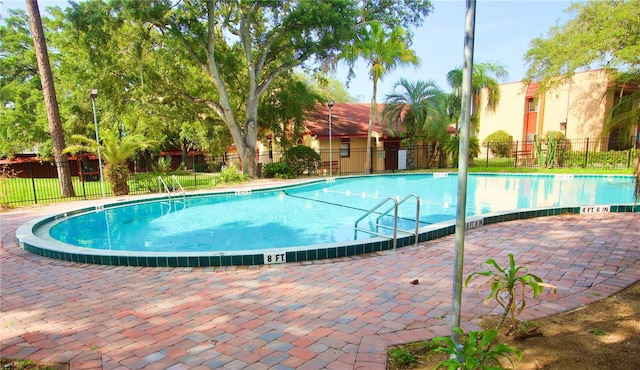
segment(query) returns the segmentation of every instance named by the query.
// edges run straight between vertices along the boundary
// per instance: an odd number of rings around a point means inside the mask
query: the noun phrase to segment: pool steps
[[[417,245],[419,232],[420,218],[420,209],[421,199],[417,194],[413,193],[401,199],[394,197],[389,197],[384,199],[375,206],[361,216],[354,224],[354,240],[357,240],[358,230],[376,236],[390,238],[393,242],[393,250],[397,249],[397,235],[398,231],[408,235],[414,235],[415,245]],[[416,198],[415,232],[398,228],[398,216],[399,206],[411,198]],[[365,228],[359,227],[357,224],[390,201],[393,201],[393,206],[383,212],[376,218],[375,231]],[[380,222],[381,219],[389,214],[392,210],[394,211],[393,222],[393,228]],[[380,228],[388,229],[393,231],[392,236],[379,232]]]

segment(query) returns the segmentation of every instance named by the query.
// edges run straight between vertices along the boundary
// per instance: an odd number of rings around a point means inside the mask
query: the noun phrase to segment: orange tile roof
[[[370,103],[335,103],[331,110],[332,118],[332,137],[366,137],[367,135],[370,110]],[[314,110],[306,113],[305,126],[310,134],[319,137],[329,137],[329,108],[327,103],[317,103]],[[374,122],[373,130],[377,132],[386,132],[377,122]],[[378,112],[381,113],[385,104],[378,104]]]

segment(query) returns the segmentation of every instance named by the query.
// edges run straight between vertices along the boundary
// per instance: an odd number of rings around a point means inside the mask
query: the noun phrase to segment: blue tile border
[[[209,255],[204,252],[200,254],[193,252],[186,256],[180,255],[163,255],[145,254],[141,252],[108,251],[69,246],[69,248],[61,247],[34,235],[33,230],[50,221],[76,214],[137,203],[155,201],[162,197],[139,200],[131,200],[97,206],[87,207],[40,219],[22,225],[16,232],[16,241],[20,247],[31,253],[44,257],[78,263],[119,266],[162,267],[203,267],[252,266],[265,264],[265,254],[260,251],[253,251],[243,254],[221,254]],[[384,251],[393,249],[392,239],[378,237],[370,239],[360,240],[344,243],[276,249],[275,252],[285,254],[287,262],[301,262],[354,256]],[[468,217],[467,220],[482,220],[480,226],[509,221],[565,214],[579,214],[582,210],[582,206],[573,206],[509,211]],[[455,219],[421,228],[418,237],[420,243],[444,237],[455,233]],[[609,205],[609,213],[628,212],[640,212],[640,204]],[[300,184],[252,190],[252,193],[272,192],[277,190],[325,182],[325,178],[306,182]],[[397,248],[415,245],[415,236],[411,235],[397,238]],[[555,176],[552,174],[547,175],[529,174],[481,174],[485,176],[497,175],[504,176]],[[216,195],[236,195],[235,191],[215,192]],[[187,194],[186,197],[201,197],[203,194]],[[406,173],[386,176],[404,176],[411,175]],[[573,177],[591,177],[594,175],[576,175]],[[628,175],[611,175],[611,177],[625,177]],[[457,176],[456,172],[448,175]],[[364,176],[350,176],[355,178]]]

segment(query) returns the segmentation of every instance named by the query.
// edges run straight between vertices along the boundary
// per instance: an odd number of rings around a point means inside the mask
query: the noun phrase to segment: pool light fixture
[[[91,89],[89,97],[91,98],[94,118],[95,133],[96,139],[97,150],[99,166],[100,182],[101,190],[101,194],[104,199],[105,195],[103,174],[101,155],[100,142],[96,111],[95,100],[98,95],[98,89]]]
[[[332,177],[332,157],[333,159],[332,146],[332,107],[334,106],[335,102],[334,100],[330,100],[328,103],[329,111],[329,168],[330,170],[329,177]]]

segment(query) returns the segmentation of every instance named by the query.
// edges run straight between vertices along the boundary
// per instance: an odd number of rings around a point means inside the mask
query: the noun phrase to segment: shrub
[[[299,176],[305,173],[310,174],[314,173],[319,166],[320,160],[320,155],[312,149],[303,145],[298,145],[287,150],[284,155],[284,160],[294,171],[297,176]]]
[[[447,154],[451,154],[453,163],[453,167],[457,167],[459,158],[459,146],[460,140],[459,135],[453,135],[445,144],[443,148]],[[480,151],[479,143],[477,137],[470,137],[469,141],[468,154],[468,158],[470,162],[479,155]]]
[[[513,144],[513,138],[506,132],[502,130],[499,130],[487,136],[483,142],[482,145],[487,147],[495,157],[503,158],[510,157]]]
[[[233,184],[245,182],[250,180],[250,176],[239,172],[237,168],[233,165],[223,169],[218,177],[214,181],[215,185],[220,183]]]
[[[468,286],[471,279],[475,276],[481,276],[490,277],[491,279],[485,283],[489,285],[491,290],[489,294],[485,300],[485,304],[494,299],[504,310],[503,314],[496,325],[496,330],[500,327],[509,313],[511,317],[511,328],[515,329],[517,325],[515,316],[521,312],[526,306],[525,292],[527,285],[532,292],[534,298],[543,291],[545,287],[551,289],[554,293],[558,290],[555,286],[543,282],[541,278],[533,274],[529,273],[527,267],[515,265],[514,254],[508,254],[509,262],[509,266],[505,268],[501,267],[494,259],[487,259],[484,264],[492,266],[492,270],[481,271],[470,274],[466,279],[465,286]]]
[[[296,174],[293,168],[284,162],[278,162],[274,163],[269,163],[264,166],[263,173],[263,177],[268,178],[279,178],[288,179],[295,178]]]
[[[417,357],[405,347],[394,347],[388,351],[389,360],[397,366],[402,367],[407,367],[417,362]]]
[[[453,330],[460,335],[461,342],[459,348],[450,337],[435,337],[432,341],[440,346],[433,351],[442,352],[449,354],[450,358],[437,364],[436,369],[445,368],[449,370],[457,370],[462,369],[466,370],[485,369],[506,369],[500,363],[501,358],[505,359],[513,366],[513,361],[510,356],[512,354],[521,359],[521,353],[513,348],[505,344],[492,345],[494,340],[497,335],[497,330],[490,330],[483,332],[469,332],[468,336],[465,336],[461,328],[458,327]]]
[[[563,133],[560,131],[550,131],[546,132],[546,139],[547,141],[552,138],[559,142],[563,141],[565,137]]]
[[[148,173],[139,173],[134,175],[130,177],[130,182],[131,192],[135,193],[146,192],[158,192],[159,188],[158,179],[158,174],[150,172]]]
[[[170,154],[165,157],[159,157],[155,163],[152,163],[152,168],[154,172],[160,173],[166,175],[172,170],[171,167],[172,158]]]
[[[197,163],[195,164],[194,165],[194,171],[197,172],[204,173],[208,173],[219,172],[222,166],[218,163]]]

